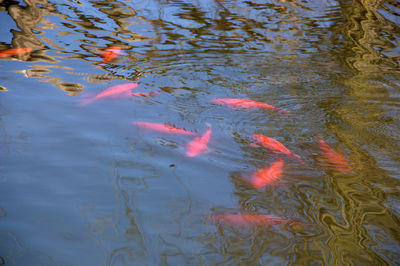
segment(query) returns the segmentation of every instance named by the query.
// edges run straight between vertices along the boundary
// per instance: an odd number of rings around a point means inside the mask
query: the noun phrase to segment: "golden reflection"
[[[344,149],[349,151],[350,159],[354,165],[356,174],[346,175],[329,172],[333,190],[341,200],[343,205],[340,214],[326,212],[321,214],[320,219],[330,231],[330,237],[326,244],[336,254],[331,260],[331,264],[345,264],[351,261],[372,265],[384,265],[389,261],[391,256],[387,256],[377,248],[379,241],[375,236],[377,230],[386,231],[388,238],[398,239],[400,232],[398,220],[392,210],[386,206],[387,199],[394,197],[394,193],[385,193],[375,185],[383,181],[388,187],[395,187],[398,183],[391,175],[379,166],[380,154],[393,154],[400,148],[396,139],[390,132],[394,128],[396,120],[388,113],[387,104],[393,101],[388,91],[390,87],[399,87],[394,83],[388,82],[385,77],[391,75],[395,77],[400,74],[399,61],[400,55],[390,55],[396,48],[394,40],[399,40],[397,26],[381,15],[380,11],[385,3],[392,1],[354,1],[349,5],[343,5],[343,13],[349,24],[343,24],[343,29],[348,38],[346,50],[343,54],[344,60],[355,71],[355,75],[343,81],[348,90],[346,92],[352,102],[343,98],[338,102],[327,103],[324,109],[331,118],[326,123],[329,133],[337,138]],[[374,153],[374,147],[379,147],[379,154]]]
[[[9,15],[13,18],[16,24],[20,31],[15,30],[11,30],[13,37],[12,43],[14,47],[29,47],[35,49],[42,49],[46,46],[38,39],[33,31],[36,27],[36,25],[43,23],[43,17],[49,14],[49,10],[38,7],[36,4],[49,5],[47,1],[26,1],[27,7],[25,7],[18,5],[11,5],[8,10]]]
[[[107,72],[105,73],[88,73],[70,72],[66,72],[67,74],[71,74],[75,75],[82,76],[82,80],[83,79],[90,83],[105,84],[109,84],[109,80],[110,81],[117,79],[120,79],[120,77],[119,77]]]
[[[51,84],[56,87],[68,93],[68,95],[75,96],[79,95],[79,93],[84,91],[85,86],[80,83],[66,82],[62,81],[59,77],[53,77],[49,74],[52,73],[51,68],[63,69],[67,70],[71,70],[72,68],[64,66],[54,65],[32,65],[32,69],[20,70],[13,72],[24,74],[25,77],[30,78],[39,78],[42,82],[46,82]]]
[[[381,182],[390,187],[397,187],[399,182],[379,166],[377,159],[365,146],[375,146],[388,154],[396,154],[399,148],[397,135],[390,132],[396,129],[395,123],[398,119],[394,119],[386,105],[396,99],[388,93],[388,87],[398,88],[395,82],[390,82],[382,76],[392,74],[397,75],[399,71],[399,55],[386,56],[396,50],[393,40],[398,40],[397,29],[393,23],[382,17],[377,9],[381,8],[384,1],[354,1],[354,5],[343,5],[343,9],[337,9],[333,15],[344,16],[349,19],[349,23],[340,23],[332,26],[329,30],[346,32],[350,40],[344,43],[351,47],[343,47],[333,37],[329,46],[338,45],[339,54],[356,72],[356,77],[341,80],[328,73],[338,68],[334,52],[325,55],[335,63],[324,64],[322,69],[318,70],[321,54],[314,58],[315,62],[304,64],[304,54],[284,57],[300,70],[298,74],[289,67],[288,73],[281,71],[277,76],[269,72],[267,78],[278,85],[283,83],[297,88],[303,81],[305,86],[315,83],[326,87],[318,82],[322,75],[325,79],[343,82],[348,90],[344,91],[351,99],[342,96],[336,101],[321,100],[326,119],[325,127],[329,135],[337,138],[340,150],[344,150],[356,168],[355,174],[344,174],[331,171],[326,172],[327,181],[325,190],[313,191],[314,197],[298,213],[305,212],[307,218],[313,218],[317,228],[321,228],[321,235],[315,234],[306,241],[299,241],[294,247],[300,256],[291,260],[296,264],[309,264],[315,259],[328,265],[343,265],[358,261],[367,265],[385,265],[395,257],[388,246],[384,252],[378,249],[382,241],[375,238],[376,231],[383,231],[387,242],[399,240],[400,230],[399,222],[393,210],[387,207],[387,198],[395,198],[395,192],[385,193],[379,188]],[[232,178],[241,200],[238,202],[244,210],[260,208],[264,203],[255,195],[244,189],[240,182]],[[284,45],[289,44],[294,48],[301,47],[305,43],[295,43],[283,36],[276,35],[275,39],[278,52],[285,51]],[[302,29],[303,24],[308,25],[307,17],[303,17],[292,21],[285,20],[285,23],[308,33],[321,34],[311,29],[309,31]],[[315,46],[327,43],[323,37],[319,36]],[[317,198],[323,196],[334,200],[330,204]],[[229,237],[220,232],[218,236],[224,239],[224,244],[229,241]],[[286,9],[285,14],[295,19],[295,13]],[[266,192],[271,198],[278,197],[271,189]],[[293,196],[288,197],[288,202],[292,197],[296,198],[299,191],[293,191]],[[311,193],[304,193],[303,198],[312,197]],[[274,200],[271,200],[268,209],[273,209]],[[260,246],[251,246],[249,252],[253,251]],[[304,99],[305,94],[298,94],[299,100]],[[311,21],[314,28],[318,26],[315,21]],[[311,40],[298,39],[306,43]],[[393,162],[390,167],[397,169]],[[297,49],[287,49],[291,53]],[[330,91],[328,97],[336,91]]]
[[[65,48],[58,45],[49,38],[45,36],[42,36],[41,39],[45,42],[49,43],[52,47],[56,47],[55,48],[60,50],[64,50]]]
[[[375,239],[375,233],[384,232],[387,238],[397,240],[400,233],[397,216],[384,204],[399,191],[383,193],[380,184],[396,187],[399,183],[379,165],[379,154],[368,148],[374,146],[386,154],[395,154],[399,149],[398,140],[389,132],[397,121],[391,117],[387,118],[386,102],[393,101],[387,89],[389,82],[380,76],[399,73],[399,55],[394,55],[397,26],[378,11],[386,3],[396,3],[392,1],[356,1],[340,7],[326,3],[326,8],[319,17],[307,17],[316,9],[312,1],[271,0],[261,5],[252,1],[216,1],[212,11],[206,13],[192,1],[155,1],[159,13],[150,18],[140,17],[138,11],[128,5],[129,1],[68,1],[56,2],[26,0],[27,8],[16,4],[9,6],[8,11],[21,31],[13,30],[13,47],[31,47],[37,49],[29,60],[47,64],[34,63],[30,69],[18,71],[28,77],[50,83],[71,95],[77,95],[85,89],[84,85],[64,77],[64,73],[75,76],[73,80],[104,84],[115,79],[137,80],[144,75],[136,64],[147,66],[147,73],[155,73],[172,81],[183,80],[179,86],[159,86],[169,94],[178,88],[192,97],[181,106],[193,105],[196,92],[209,92],[190,83],[205,77],[195,68],[197,64],[209,64],[208,74],[220,83],[222,88],[236,93],[251,92],[252,86],[261,80],[274,87],[290,87],[298,102],[312,109],[321,109],[326,116],[321,123],[326,132],[349,157],[355,168],[355,174],[346,174],[320,168],[305,171],[297,176],[299,182],[311,182],[307,185],[275,187],[256,192],[245,187],[233,173],[231,177],[239,210],[253,212],[264,210],[279,213],[287,217],[299,217],[314,224],[312,229],[266,227],[245,231],[219,226],[193,233],[201,246],[195,255],[200,262],[235,264],[309,264],[346,265],[355,261],[368,265],[382,265],[390,260],[378,250],[380,242]],[[127,160],[116,163],[113,184],[119,200],[117,209],[105,214],[101,206],[94,203],[79,208],[87,224],[86,234],[98,243],[108,264],[127,262],[145,263],[153,253],[151,245],[155,243],[171,249],[160,255],[166,265],[169,257],[186,255],[175,242],[158,237],[152,241],[145,230],[147,222],[139,196],[147,195],[151,188],[150,181],[164,174],[152,165]],[[162,220],[177,227],[179,237],[191,230],[184,221],[191,209],[190,192],[177,177],[189,198],[177,197],[163,205],[172,217]],[[63,66],[63,59],[83,63],[101,60],[96,53],[112,45],[118,45],[126,53],[97,72],[80,72],[73,67]],[[311,86],[324,85],[330,90],[334,88],[320,82],[336,82],[340,80],[347,90],[344,96],[330,100],[332,90],[325,95],[310,95],[320,91]],[[339,57],[357,73],[355,77],[343,79],[334,62]],[[264,160],[259,154],[249,152],[248,138],[237,136],[238,141],[251,159]],[[255,54],[263,62],[253,68],[252,59],[247,59],[249,54]],[[62,43],[50,38],[52,30],[70,43]],[[61,21],[57,26],[44,16],[56,15]],[[54,57],[52,49],[46,50],[44,42],[55,50],[65,50]],[[231,59],[240,52],[243,56],[237,64]],[[63,77],[56,77],[53,69],[64,70]],[[341,34],[349,39],[339,43],[335,36]],[[147,37],[138,32],[143,27],[152,37]],[[321,129],[303,129],[308,133],[316,134]],[[178,7],[173,15],[163,9]],[[130,152],[137,151],[136,143],[131,143]],[[250,77],[242,77],[253,71],[260,73]],[[216,74],[216,63],[222,66],[221,72]],[[182,120],[190,115],[186,107]],[[117,175],[116,168],[120,171],[131,170]],[[238,72],[228,73],[232,67]],[[307,126],[316,120],[312,111],[312,121]],[[157,79],[152,85],[161,85]],[[293,123],[301,121],[295,116]],[[200,116],[196,112],[195,123]],[[149,147],[149,153],[157,153]],[[259,9],[263,12],[253,16]],[[296,173],[289,177],[295,180]],[[201,106],[200,100],[194,106]],[[322,64],[320,60],[330,61]],[[237,78],[238,84],[231,80]]]
[[[348,50],[352,50],[353,54],[345,58],[346,62],[352,67],[364,75],[379,77],[382,73],[389,74],[400,74],[400,57],[399,53],[392,54],[392,51],[398,47],[400,39],[395,33],[399,32],[398,27],[400,27],[382,15],[381,11],[386,9],[387,4],[396,5],[396,1],[376,0],[371,1],[363,0],[361,1],[353,0],[352,3],[343,7],[343,12],[349,22],[344,29],[350,41]]]
[[[87,2],[81,7],[74,6],[74,3],[57,3],[58,6],[45,0],[30,0],[25,2],[28,6],[22,6],[15,3],[7,7],[9,15],[15,22],[19,30],[12,30],[13,38],[12,43],[12,47],[29,47],[34,49],[32,56],[28,54],[19,56],[19,59],[40,62],[58,63],[55,65],[33,65],[31,69],[20,71],[27,77],[40,78],[41,81],[50,83],[71,95],[76,95],[84,90],[85,86],[77,82],[69,82],[63,77],[54,77],[50,68],[56,68],[68,70],[72,70],[72,68],[60,66],[62,59],[68,57],[67,47],[68,43],[62,43],[46,36],[47,32],[56,31],[62,36],[69,35],[77,35],[77,33],[83,33],[86,38],[79,40],[83,43],[91,44],[80,46],[92,55],[98,57],[97,51],[102,50],[107,47],[94,47],[98,42],[99,38],[116,43],[121,43],[121,40],[126,40],[130,42],[147,39],[141,37],[140,34],[131,31],[126,27],[131,25],[128,21],[137,14],[134,10],[121,2],[113,3],[111,9],[109,4],[104,3],[94,7],[91,3]],[[83,77],[84,80],[90,83],[102,83],[116,79],[121,79],[137,80],[141,73],[140,71],[130,66],[123,72],[117,68],[108,66],[102,69],[107,73],[85,73],[69,71],[67,74],[75,74]],[[116,27],[108,29],[109,36],[101,37],[101,35],[89,34],[88,29],[92,32],[102,29],[93,25],[98,21],[96,19],[92,21],[91,15],[95,15],[102,19],[109,25],[113,25]],[[43,42],[58,50],[66,50],[65,57],[59,56],[59,61],[47,51],[42,49],[46,47]],[[47,17],[49,15],[57,15],[68,22],[61,22],[61,25],[54,23]],[[85,59],[88,55],[74,54],[68,58]],[[132,62],[137,61],[136,57],[128,53],[127,59]],[[70,23],[76,24],[63,29],[71,29],[71,31],[60,29],[58,28],[62,25],[66,26]],[[69,12],[61,13],[57,13],[59,7],[63,7]],[[129,49],[133,47],[129,44],[121,45],[123,49]],[[80,20],[71,19],[79,16]],[[89,15],[85,20],[85,14]],[[117,28],[117,32],[113,31]]]

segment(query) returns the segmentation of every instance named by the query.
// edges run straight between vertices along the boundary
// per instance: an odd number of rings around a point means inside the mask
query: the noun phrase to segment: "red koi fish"
[[[251,100],[247,99],[224,98],[223,98],[219,98],[217,99],[213,99],[211,100],[212,102],[220,104],[224,104],[231,108],[250,108],[269,109],[277,111],[278,111],[284,114],[289,114],[288,112],[284,110],[265,103]]]
[[[259,134],[253,134],[252,136],[253,140],[257,143],[252,143],[252,145],[253,145],[257,144],[267,148],[275,152],[280,152],[285,154],[290,157],[295,159],[301,163],[304,164],[304,163],[300,158],[299,156],[294,154],[278,141],[272,138]]]
[[[277,179],[282,175],[282,169],[284,165],[283,159],[279,158],[279,160],[270,164],[270,166],[258,170],[253,173],[250,182],[253,186],[254,188],[258,189],[263,187],[273,182]]]
[[[136,93],[131,93],[132,96],[137,96],[150,97],[160,94],[157,92],[150,92],[146,93],[138,92],[134,92]]]
[[[23,54],[30,53],[33,49],[31,48],[11,48],[13,49],[8,49],[0,51],[0,58],[13,56],[17,55],[18,56],[25,55]]]
[[[189,157],[194,157],[204,152],[206,149],[208,145],[208,141],[209,142],[212,130],[210,125],[209,128],[202,136],[195,137],[192,141],[187,144],[186,149],[187,149],[186,156]]]
[[[98,94],[93,97],[92,97],[81,102],[79,105],[80,106],[86,105],[96,100],[103,98],[110,97],[114,98],[118,97],[129,96],[131,95],[131,90],[139,85],[136,83],[127,83],[125,84],[117,85],[109,88]]]
[[[217,224],[224,224],[236,227],[260,226],[270,224],[291,224],[295,222],[279,217],[271,215],[259,214],[219,214],[217,215],[213,215],[209,217],[209,220]]]
[[[196,133],[182,129],[178,128],[168,125],[155,123],[147,122],[141,122],[135,121],[137,122],[133,122],[133,124],[138,126],[138,127],[159,132],[164,133],[179,135],[193,136],[197,134]]]
[[[352,168],[346,159],[332,148],[321,138],[319,140],[320,148],[322,152],[322,154],[326,162],[330,164],[334,169],[341,172],[348,173],[352,171]]]
[[[108,62],[113,59],[121,53],[121,48],[117,46],[112,46],[108,48],[103,52],[99,56],[103,58],[103,61],[98,64],[102,65]]]

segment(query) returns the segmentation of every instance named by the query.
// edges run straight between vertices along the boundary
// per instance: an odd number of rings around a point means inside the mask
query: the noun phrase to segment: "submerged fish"
[[[187,149],[186,156],[189,157],[194,157],[204,152],[206,149],[208,145],[210,138],[212,130],[210,125],[209,128],[202,136],[198,136],[193,139],[192,141],[187,144],[186,149]]]
[[[121,48],[117,46],[111,46],[101,53],[100,52],[100,57],[101,57],[104,59],[98,64],[102,65],[108,62],[113,59],[121,53]]]
[[[143,122],[135,121],[137,122],[133,122],[133,124],[145,129],[171,134],[182,135],[192,136],[196,135],[196,133],[182,129],[178,128],[168,125],[156,123],[147,122]]]
[[[117,85],[109,88],[99,93],[93,97],[92,97],[81,102],[78,104],[81,106],[88,104],[94,101],[102,98],[111,97],[111,98],[120,97],[126,96],[126,97],[131,95],[131,90],[139,85],[136,83],[127,83],[125,84]]]
[[[261,188],[273,182],[277,179],[281,177],[284,164],[284,162],[281,157],[279,160],[270,164],[269,166],[258,170],[253,173],[250,180],[249,180],[253,187],[257,189]]]
[[[24,54],[29,53],[34,49],[31,48],[10,48],[12,49],[8,49],[0,51],[0,58],[4,57],[8,57],[17,55],[20,56]]]
[[[210,100],[215,103],[222,104],[224,104],[231,108],[250,108],[269,109],[277,111],[278,111],[284,114],[289,114],[288,112],[284,110],[265,103],[251,100],[247,99],[226,98],[225,98],[219,98],[215,99]]]
[[[342,172],[347,173],[352,171],[352,168],[344,156],[343,156],[337,152],[332,148],[321,138],[319,138],[319,143],[322,154],[326,162],[332,166],[335,170]]]
[[[257,143],[254,144],[257,144],[267,148],[275,152],[278,152],[283,153],[290,157],[295,159],[301,163],[304,164],[304,163],[300,158],[299,156],[294,154],[278,141],[272,138],[259,134],[253,134],[252,136],[253,140]]]
[[[261,214],[218,214],[209,216],[209,220],[217,224],[222,224],[229,225],[235,227],[261,226],[269,224],[290,224],[294,223],[293,221],[279,217],[271,215]]]

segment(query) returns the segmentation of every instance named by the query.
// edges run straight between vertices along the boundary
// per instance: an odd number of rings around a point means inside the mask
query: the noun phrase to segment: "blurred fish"
[[[78,105],[81,106],[86,105],[96,100],[107,97],[115,98],[120,97],[126,97],[131,95],[131,90],[134,88],[138,86],[138,84],[136,83],[127,83],[125,84],[117,85],[109,88],[98,94],[93,97],[90,98],[80,102]]]
[[[195,137],[192,141],[187,144],[186,149],[187,149],[186,156],[189,157],[194,157],[204,152],[206,149],[208,145],[212,131],[211,127],[209,124],[209,129],[201,136],[199,136]]]
[[[111,46],[101,53],[100,52],[100,57],[101,57],[104,59],[98,64],[102,65],[108,62],[113,59],[121,53],[121,48],[117,46]]]
[[[209,216],[209,220],[217,224],[222,224],[229,225],[235,227],[261,226],[269,224],[291,224],[296,222],[272,215],[258,214],[218,214]]]
[[[281,177],[282,173],[282,169],[284,165],[284,161],[280,157],[279,160],[270,164],[269,167],[266,167],[258,170],[253,173],[251,179],[249,180],[253,187],[257,189],[261,188],[273,182],[277,179]]]
[[[160,94],[157,92],[151,92],[145,93],[139,92],[135,92],[130,94],[133,96],[137,96],[150,97]]]
[[[319,143],[322,154],[322,155],[327,163],[331,166],[337,171],[348,173],[352,171],[352,168],[346,159],[332,148],[321,138],[319,138]]]
[[[164,133],[180,135],[194,136],[196,133],[182,129],[178,128],[168,125],[155,123],[147,122],[141,122],[135,121],[137,122],[133,122],[133,124],[138,126],[138,127],[147,129]]]
[[[219,98],[215,99],[210,100],[215,103],[222,104],[224,104],[231,108],[250,108],[269,109],[277,111],[278,111],[284,114],[289,114],[288,112],[284,110],[265,103],[251,100],[247,99],[226,98],[225,98]]]
[[[31,48],[11,48],[13,49],[8,49],[0,51],[0,58],[13,56],[17,55],[18,56],[25,55],[23,54],[30,53],[33,49]]]
[[[304,164],[304,163],[300,158],[299,156],[294,154],[278,141],[272,138],[259,134],[253,134],[252,137],[253,139],[256,143],[251,144],[253,145],[257,144],[267,148],[275,152],[280,152],[285,154],[290,157],[295,159],[301,163]]]

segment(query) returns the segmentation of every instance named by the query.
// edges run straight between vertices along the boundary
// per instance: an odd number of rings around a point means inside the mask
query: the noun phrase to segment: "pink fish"
[[[155,123],[147,122],[141,122],[135,121],[137,122],[133,122],[133,124],[138,126],[138,127],[150,130],[157,131],[163,133],[179,135],[193,136],[197,134],[196,133],[182,129],[178,128],[168,125]]]
[[[268,167],[263,168],[258,170],[253,173],[250,182],[253,186],[254,188],[258,189],[272,183],[273,182],[277,179],[281,177],[284,164],[283,160],[280,157],[279,160],[275,162],[274,162]]]
[[[202,136],[198,136],[193,139],[192,141],[187,144],[186,149],[187,149],[186,156],[189,157],[194,157],[204,152],[206,149],[208,145],[212,131],[210,125],[209,128]]]
[[[294,154],[278,141],[272,138],[259,134],[253,134],[252,136],[253,140],[257,143],[254,144],[257,144],[267,148],[275,152],[278,152],[283,153],[290,157],[295,159],[301,163],[304,164],[304,163],[300,158],[299,156]]]
[[[23,55],[27,53],[29,53],[34,49],[30,48],[10,48],[12,49],[8,49],[0,51],[0,58],[5,57],[15,56],[15,55],[19,56]]]
[[[269,109],[277,111],[278,111],[284,114],[289,114],[288,112],[284,110],[265,103],[251,100],[247,99],[226,98],[225,98],[219,98],[215,99],[210,100],[215,103],[222,104],[224,104],[231,108],[250,108]]]
[[[352,168],[346,159],[332,148],[321,138],[320,137],[319,142],[321,151],[324,158],[326,162],[332,166],[335,170],[342,172],[347,173],[352,171]]]
[[[103,52],[99,55],[104,59],[98,64],[102,65],[108,62],[113,59],[121,53],[121,48],[117,46],[112,46],[108,48]]]
[[[131,90],[139,85],[136,83],[127,83],[125,84],[117,85],[109,88],[101,92],[94,96],[79,103],[79,107],[80,106],[86,105],[96,100],[108,97],[114,98],[121,97],[125,96],[126,97],[131,95]]]
[[[209,220],[217,224],[223,224],[235,227],[263,226],[269,224],[291,224],[295,222],[279,217],[271,215],[261,214],[218,214],[216,215],[209,216]]]

